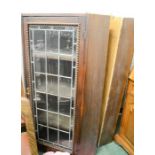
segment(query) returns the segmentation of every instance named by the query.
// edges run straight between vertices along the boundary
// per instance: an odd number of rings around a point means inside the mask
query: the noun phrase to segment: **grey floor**
[[[128,154],[121,146],[114,142],[111,142],[111,143],[104,145],[98,148],[97,151],[96,155],[128,155]],[[43,155],[44,151],[40,150],[39,151],[39,155]]]
[[[104,145],[98,148],[97,151],[96,155],[128,155],[128,154],[121,146],[114,142],[111,142],[111,143]]]

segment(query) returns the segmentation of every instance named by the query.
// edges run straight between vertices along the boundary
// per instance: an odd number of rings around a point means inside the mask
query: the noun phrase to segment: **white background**
[[[140,1],[130,0],[92,0],[43,0],[42,1],[36,0],[6,0],[0,2],[0,74],[1,72],[0,81],[0,133],[1,147],[0,154],[11,155],[21,155],[20,146],[20,114],[20,99],[21,69],[22,48],[21,43],[21,13],[58,13],[95,13],[125,17],[133,17],[135,20],[135,69],[135,155],[150,155],[154,154],[155,124],[155,73],[155,47],[155,21],[155,11],[153,1],[147,0]]]

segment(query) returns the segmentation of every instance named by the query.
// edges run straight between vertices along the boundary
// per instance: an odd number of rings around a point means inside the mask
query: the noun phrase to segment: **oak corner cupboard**
[[[94,155],[96,152],[96,144],[98,136],[100,113],[103,95],[104,84],[106,64],[109,32],[109,16],[90,14],[22,14],[22,28],[23,50],[24,74],[24,82],[25,84],[27,97],[30,99],[32,108],[37,140],[38,143],[54,150],[67,151],[75,155]]]

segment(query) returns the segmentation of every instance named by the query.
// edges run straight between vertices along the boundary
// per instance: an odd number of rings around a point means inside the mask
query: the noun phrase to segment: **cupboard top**
[[[20,16],[25,17],[82,17],[90,15],[96,15],[100,16],[102,14],[95,14],[81,13],[24,13]]]

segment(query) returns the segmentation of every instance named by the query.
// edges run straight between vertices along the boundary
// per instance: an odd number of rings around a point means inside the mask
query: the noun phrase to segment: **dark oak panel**
[[[83,155],[94,155],[96,152],[96,146],[99,128],[99,122],[101,106],[102,105],[103,93],[104,83],[105,73],[107,54],[108,41],[109,31],[109,17],[106,16],[88,15],[88,21],[87,28],[86,45],[87,55],[85,59],[86,59],[86,73],[84,93],[84,98],[82,115],[83,119],[82,121],[81,132],[80,149],[78,154]]]

